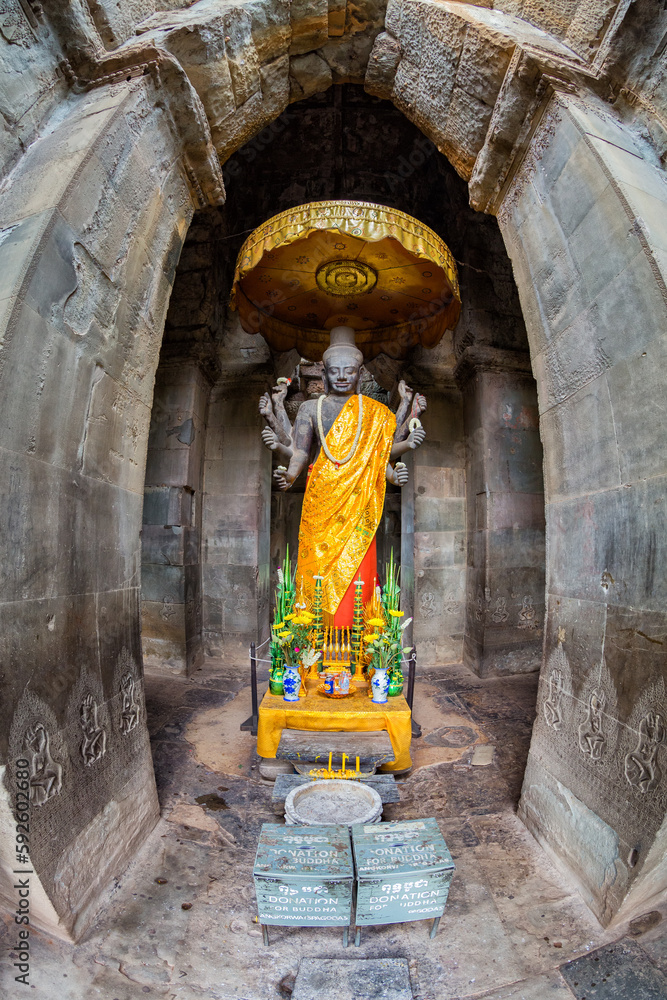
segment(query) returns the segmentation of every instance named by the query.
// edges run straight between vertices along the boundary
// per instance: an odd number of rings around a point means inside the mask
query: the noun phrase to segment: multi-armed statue
[[[268,423],[262,433],[263,441],[286,462],[273,474],[281,490],[287,490],[310,464],[310,468],[300,524],[297,577],[303,579],[307,593],[315,576],[323,577],[323,607],[339,627],[352,625],[355,579],[363,578],[367,599],[371,596],[373,581],[377,575],[375,536],[382,514],[387,481],[402,487],[408,482],[408,469],[398,458],[423,443],[425,434],[418,417],[426,408],[426,400],[401,381],[399,385],[400,402],[396,416],[385,404],[360,394],[360,380],[363,356],[354,343],[354,331],[346,326],[332,329],[330,346],[323,355],[325,395],[301,404],[293,428],[283,405],[288,386],[284,383],[262,397],[259,411]]]

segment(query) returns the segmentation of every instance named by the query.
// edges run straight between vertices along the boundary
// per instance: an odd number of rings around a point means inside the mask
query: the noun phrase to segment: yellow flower
[[[280,621],[282,622],[275,623],[273,626],[274,630],[278,630],[282,628],[284,628],[284,622]]]
[[[391,609],[389,609],[389,614],[393,616],[394,617],[402,617],[404,614],[404,612]]]
[[[301,616],[310,619],[314,619],[315,615],[310,612],[306,611],[303,611]]]
[[[374,619],[369,619],[368,624],[369,624],[375,627],[384,627],[385,623],[383,619],[377,618],[372,618]]]
[[[309,620],[301,615],[293,617],[292,624],[299,625],[310,625]]]
[[[375,633],[371,634],[368,634],[364,636],[364,640],[367,642],[371,642],[378,639],[380,637]]]
[[[293,613],[290,614],[285,616],[285,621],[290,621],[292,620],[297,616]]]
[[[292,638],[292,633],[288,631],[284,631],[279,634],[279,638],[283,640],[288,640]]]

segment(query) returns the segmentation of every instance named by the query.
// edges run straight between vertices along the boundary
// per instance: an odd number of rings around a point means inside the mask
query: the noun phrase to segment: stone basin
[[[333,779],[310,782],[292,789],[285,799],[285,822],[290,825],[346,825],[375,823],[380,821],[382,812],[382,799],[374,788],[353,780]]]

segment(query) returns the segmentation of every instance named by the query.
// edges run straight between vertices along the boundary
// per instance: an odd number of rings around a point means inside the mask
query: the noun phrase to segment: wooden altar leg
[[[262,924],[262,931],[263,943],[265,946],[269,946],[269,940],[268,925]]]
[[[357,925],[356,929],[355,940],[355,947],[359,947],[361,942],[361,927]]]
[[[431,930],[429,935],[432,940],[436,935],[441,917],[439,916],[434,918]]]
[[[348,934],[349,936],[349,927],[345,926],[343,930],[343,947],[346,948],[348,947],[349,939]]]

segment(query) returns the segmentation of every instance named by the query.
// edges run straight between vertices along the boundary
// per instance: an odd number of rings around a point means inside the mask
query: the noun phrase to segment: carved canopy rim
[[[354,328],[356,342],[367,361],[382,353],[401,359],[417,343],[432,349],[458,320],[461,305],[456,264],[446,244],[429,227],[397,209],[366,202],[345,200],[308,203],[282,212],[266,221],[247,238],[238,256],[230,300],[232,308],[238,309],[242,326],[248,333],[261,333],[276,351],[296,349],[305,357],[317,362],[328,345],[330,328],[343,324]]]

